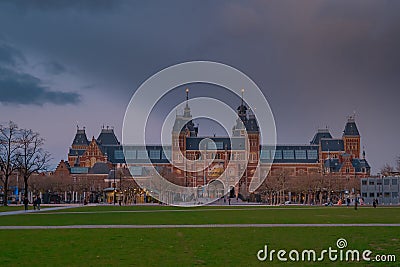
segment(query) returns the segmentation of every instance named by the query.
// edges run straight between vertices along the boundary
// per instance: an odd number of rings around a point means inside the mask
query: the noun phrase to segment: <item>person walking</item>
[[[373,199],[373,207],[376,208],[376,201],[377,200]]]
[[[33,207],[35,211],[37,206],[37,201],[36,196],[33,200]]]
[[[36,200],[36,202],[38,210],[40,210],[41,200],[40,196],[38,196]]]
[[[358,202],[358,197],[355,197],[354,202],[355,207],[354,205],[355,209],[356,210],[357,210]]]
[[[28,198],[25,197],[23,201],[24,207],[26,212],[28,210],[28,206],[29,202]]]

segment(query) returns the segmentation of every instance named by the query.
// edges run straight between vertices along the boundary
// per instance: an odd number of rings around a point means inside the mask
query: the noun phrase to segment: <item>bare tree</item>
[[[391,175],[390,174],[390,173],[394,172],[394,168],[390,165],[387,162],[380,170],[381,174],[385,176]]]
[[[19,138],[19,130],[17,125],[11,121],[10,121],[7,126],[0,125],[0,177],[4,187],[4,206],[7,206],[8,194],[8,185],[9,179],[13,172],[17,170],[18,167],[17,160],[18,151],[20,147]]]
[[[18,162],[22,177],[23,177],[25,186],[24,191],[25,196],[29,195],[28,194],[28,180],[32,174],[37,172],[44,171],[47,169],[50,158],[50,154],[43,149],[44,139],[36,132],[31,131],[33,130],[22,129],[20,132],[20,142],[21,146],[19,150]]]

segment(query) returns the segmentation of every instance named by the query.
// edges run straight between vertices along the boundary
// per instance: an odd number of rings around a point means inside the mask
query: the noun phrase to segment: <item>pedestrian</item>
[[[231,205],[231,198],[229,196],[228,201],[229,205]]]
[[[347,201],[347,207],[351,206],[350,205],[350,198],[348,197],[346,201]]]
[[[37,204],[37,200],[35,197],[33,201],[33,206],[34,210],[36,210]]]
[[[40,210],[41,200],[40,196],[38,196],[36,200],[37,205],[37,209]]]
[[[376,200],[374,198],[373,203],[373,207],[376,208]]]
[[[358,199],[356,196],[354,200],[355,210],[357,210],[358,200]]]
[[[24,207],[26,212],[28,209],[29,200],[25,197],[23,201]]]

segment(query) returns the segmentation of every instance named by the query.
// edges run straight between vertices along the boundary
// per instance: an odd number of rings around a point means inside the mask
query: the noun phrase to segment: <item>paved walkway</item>
[[[369,223],[370,224],[202,224],[196,225],[192,224],[176,225],[77,225],[55,226],[0,226],[0,230],[7,230],[30,229],[130,229],[150,229],[159,228],[163,229],[168,228],[244,228],[248,227],[255,228],[263,228],[286,227],[400,227],[400,224],[381,224],[377,223],[373,224]]]

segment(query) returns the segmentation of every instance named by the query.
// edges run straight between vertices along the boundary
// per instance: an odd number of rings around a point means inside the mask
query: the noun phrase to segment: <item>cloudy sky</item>
[[[46,147],[52,154],[55,162],[67,158],[67,151],[73,139],[77,124],[86,127],[89,137],[98,135],[102,125],[114,126],[119,138],[126,106],[138,86],[150,76],[166,67],[182,62],[196,60],[209,60],[228,64],[244,72],[256,82],[268,99],[276,120],[278,143],[304,144],[309,142],[318,128],[328,126],[334,136],[340,137],[344,128],[347,116],[356,113],[356,120],[369,161],[375,173],[386,162],[393,164],[396,156],[400,154],[399,132],[400,38],[400,1],[369,0],[301,1],[76,1],[71,0],[49,1],[22,1],[1,1],[0,6],[0,122],[15,121],[19,126],[39,131],[46,139]],[[190,94],[203,96],[207,90],[198,85]]]

